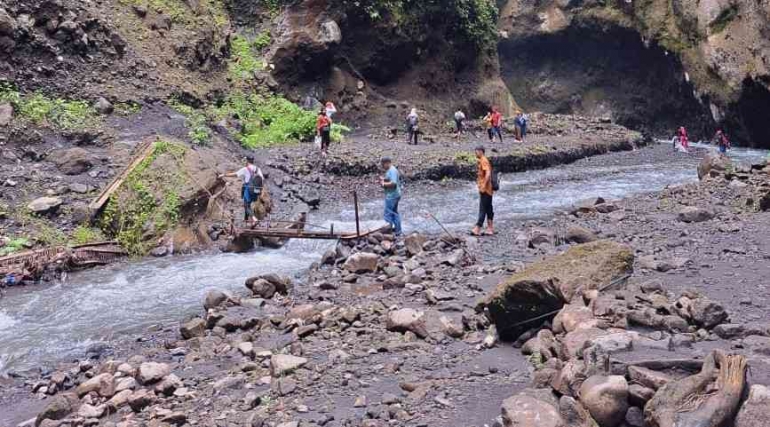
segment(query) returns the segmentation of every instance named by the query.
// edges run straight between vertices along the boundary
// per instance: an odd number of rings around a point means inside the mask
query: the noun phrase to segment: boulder
[[[206,293],[203,305],[205,310],[213,309],[218,307],[224,303],[228,300],[228,295],[220,290],[211,290]]]
[[[734,427],[764,427],[768,425],[768,418],[770,418],[770,389],[765,386],[756,384],[751,386],[748,397],[741,408],[735,421]]]
[[[594,375],[585,380],[580,389],[580,400],[600,427],[617,427],[624,420],[628,407],[628,384],[626,380],[623,376],[610,376]]]
[[[275,274],[266,274],[264,275],[248,278],[245,283],[245,286],[251,290],[256,296],[267,299],[272,298],[276,293],[286,295],[291,286],[291,280],[288,278],[279,276]]]
[[[588,347],[591,341],[603,336],[611,334],[604,330],[596,328],[581,328],[568,333],[563,337],[562,341],[567,356],[571,358],[581,358],[583,354],[584,349]]]
[[[579,325],[594,319],[594,316],[592,310],[581,303],[565,305],[562,309],[556,316],[553,321],[553,331],[558,334],[571,332],[577,329]]]
[[[353,273],[375,272],[377,268],[378,258],[377,254],[360,252],[352,255],[347,259],[343,265],[344,269]]]
[[[504,400],[501,407],[503,426],[508,427],[563,427],[564,424],[556,404],[522,393]]]
[[[86,419],[93,418],[100,418],[104,414],[106,409],[106,405],[95,406],[88,404],[82,404],[78,410],[78,416],[82,417]]]
[[[565,235],[565,240],[569,243],[573,243],[580,244],[592,242],[597,240],[596,234],[592,231],[584,227],[573,225],[568,228]]]
[[[551,382],[551,387],[561,395],[577,397],[579,392],[580,387],[586,378],[586,371],[585,364],[581,361],[575,358],[572,358],[563,366],[559,373],[555,376]]]
[[[556,234],[551,230],[543,228],[537,227],[529,230],[528,235],[527,241],[530,248],[534,248],[544,244],[549,245],[556,245]]]
[[[714,213],[708,209],[697,207],[688,206],[680,210],[677,215],[677,219],[682,222],[689,223],[695,223],[702,222],[710,220],[714,217]]]
[[[117,392],[110,400],[107,401],[107,405],[114,410],[119,409],[129,403],[129,399],[133,396],[133,391],[128,389]]]
[[[283,354],[276,354],[271,357],[270,362],[270,369],[273,377],[281,377],[292,372],[308,363],[308,359],[291,355]]]
[[[78,175],[87,171],[93,166],[91,154],[87,150],[78,147],[57,151],[53,157],[54,162],[62,173],[69,175]]]
[[[652,399],[655,393],[655,390],[642,386],[638,384],[631,384],[629,387],[629,402],[635,405],[642,407],[651,399]]]
[[[593,419],[590,414],[580,402],[569,396],[561,396],[559,403],[559,411],[564,423],[564,427],[597,427],[596,423]]]
[[[75,394],[69,393],[60,393],[50,399],[43,409],[38,415],[34,424],[38,426],[45,420],[61,420],[74,411],[79,403],[79,399]]]
[[[94,104],[94,108],[99,114],[106,115],[111,114],[114,110],[114,106],[108,100],[103,97],[99,97]]]
[[[708,153],[701,161],[697,168],[698,176],[701,180],[708,176],[712,175],[712,171],[716,174],[721,174],[731,168],[732,162],[726,156],[722,156],[712,153]]]
[[[401,332],[403,333],[408,331],[412,332],[419,337],[424,338],[429,337],[424,318],[424,313],[410,308],[397,309],[387,314],[386,329],[393,332]]]
[[[12,105],[8,103],[0,103],[0,126],[4,127],[10,124],[13,118],[14,112]]]
[[[152,404],[156,399],[156,395],[152,391],[145,389],[140,389],[133,393],[128,397],[127,402],[131,409],[135,412],[139,412],[146,407]]]
[[[701,297],[694,300],[690,306],[689,311],[692,318],[696,325],[707,329],[711,329],[716,326],[728,320],[729,316],[728,314],[722,305],[714,301],[704,297]]]
[[[408,254],[413,256],[418,254],[423,251],[423,246],[427,240],[427,238],[421,234],[417,233],[413,233],[404,238],[404,243]]]
[[[81,397],[91,392],[97,392],[100,396],[109,398],[115,394],[115,385],[113,375],[109,373],[103,373],[93,377],[82,383],[76,388],[77,395]]]
[[[17,27],[17,24],[13,17],[3,8],[0,8],[0,35],[8,36],[13,37]]]
[[[570,301],[582,290],[597,289],[632,271],[634,258],[632,250],[624,245],[604,240],[573,246],[564,253],[533,264],[499,284],[496,289],[477,305],[477,310],[488,309],[491,319],[497,326],[503,340],[514,340],[534,324],[517,326],[516,324],[557,310]]]
[[[40,197],[29,203],[27,207],[31,212],[38,215],[42,215],[56,212],[63,202],[60,198],[56,197]]]
[[[137,380],[144,385],[152,384],[162,380],[165,377],[171,373],[171,368],[167,363],[148,362],[140,364],[137,374]]]
[[[183,339],[187,340],[196,337],[204,337],[206,328],[206,321],[200,318],[195,318],[183,324],[180,328],[180,332],[183,338]]]

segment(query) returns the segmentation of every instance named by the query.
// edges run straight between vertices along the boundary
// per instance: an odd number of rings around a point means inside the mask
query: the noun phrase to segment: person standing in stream
[[[252,208],[252,204],[258,200],[259,196],[254,194],[258,191],[251,188],[258,182],[261,190],[261,185],[264,180],[264,176],[260,168],[255,165],[253,156],[247,156],[245,159],[245,166],[235,172],[226,173],[219,176],[219,178],[232,178],[236,177],[240,179],[242,183],[242,188],[241,193],[244,204],[244,221],[249,221],[252,226],[256,225],[257,221]],[[258,176],[258,179],[253,179]]]
[[[322,156],[326,157],[331,140],[330,132],[332,123],[330,118],[327,115],[325,109],[321,109],[318,114],[316,128],[317,134],[321,139],[321,148]]]
[[[380,180],[380,184],[384,191],[385,196],[384,211],[384,219],[392,228],[396,236],[402,236],[401,220],[398,208],[402,193],[401,189],[400,174],[396,167],[392,165],[392,160],[388,157],[381,158],[381,165],[385,175]]]
[[[494,235],[494,227],[493,222],[494,218],[493,203],[493,194],[494,192],[492,183],[493,173],[491,163],[485,155],[485,149],[482,145],[475,148],[475,153],[477,160],[477,185],[479,193],[479,209],[478,220],[475,226],[471,232],[472,235],[477,236],[481,235],[481,230],[484,225],[485,219],[487,226],[486,235]]]

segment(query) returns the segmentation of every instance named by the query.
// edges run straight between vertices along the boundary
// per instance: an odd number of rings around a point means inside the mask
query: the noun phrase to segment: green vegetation
[[[40,92],[29,95],[22,95],[9,84],[1,84],[0,89],[0,102],[7,102],[11,104],[19,118],[39,126],[47,126],[59,129],[68,130],[82,129],[96,125],[98,121],[98,115],[94,108],[86,101],[73,100],[66,100],[58,98],[50,98]]]
[[[190,129],[188,136],[194,144],[201,145],[206,145],[210,142],[211,134],[211,130],[207,123],[207,117],[203,112],[173,99],[169,104],[174,109],[187,117],[187,124]]]
[[[257,35],[254,40],[253,45],[254,48],[260,51],[264,50],[266,48],[271,44],[272,40],[269,30],[264,30]]]
[[[209,115],[212,120],[217,121],[227,118],[236,118],[240,120],[242,127],[242,131],[235,136],[243,146],[251,149],[309,140],[316,134],[316,112],[305,110],[285,98],[278,96],[247,95],[242,93],[234,93],[218,107],[209,108]],[[343,138],[343,134],[351,129],[339,124],[333,124],[331,131],[332,140],[340,142]]]
[[[103,234],[100,229],[79,225],[73,232],[71,238],[71,245],[82,245],[106,240],[105,239]]]
[[[250,80],[254,77],[254,73],[263,69],[262,61],[254,52],[254,48],[260,49],[255,42],[253,46],[245,37],[236,34],[231,40],[231,58],[229,64],[229,73],[232,80],[236,82],[242,82]],[[261,47],[265,42],[269,45],[270,41],[268,32],[266,42],[264,38],[259,39]]]
[[[177,168],[161,167],[151,167],[161,156],[165,156],[178,166],[186,151],[186,146],[165,141],[157,141],[151,154],[131,172],[117,194],[110,199],[102,215],[100,227],[106,235],[113,236],[131,255],[140,256],[145,254],[153,247],[150,237],[159,236],[175,226],[179,219],[180,199],[177,189],[183,185],[184,179]]]
[[[28,239],[21,237],[17,238],[13,238],[3,246],[0,249],[0,257],[6,256],[22,250],[29,246],[29,242]]]
[[[455,155],[455,160],[457,163],[466,164],[475,164],[476,162],[475,154],[474,153],[466,152],[460,152]]]
[[[710,29],[712,34],[716,34],[720,33],[725,30],[728,25],[738,16],[738,6],[734,4],[721,11],[719,15],[708,25]]]
[[[121,102],[114,104],[114,110],[115,114],[122,116],[131,116],[140,112],[142,107],[139,103],[130,101],[128,102]]]

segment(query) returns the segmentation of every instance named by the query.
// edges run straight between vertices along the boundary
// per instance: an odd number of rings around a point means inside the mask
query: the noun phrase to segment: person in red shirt
[[[680,127],[678,133],[680,146],[685,150],[683,151],[687,151],[689,144],[688,136],[685,127]]]
[[[317,134],[321,139],[321,147],[322,155],[326,156],[330,142],[331,137],[330,136],[331,124],[332,124],[331,120],[327,115],[325,109],[320,110],[317,118],[317,122],[316,126]]]
[[[491,120],[492,132],[492,136],[497,135],[501,143],[503,142],[502,131],[502,125],[503,117],[496,106],[492,108]]]

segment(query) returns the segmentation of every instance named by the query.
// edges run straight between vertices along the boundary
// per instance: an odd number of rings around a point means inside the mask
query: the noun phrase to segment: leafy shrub
[[[259,51],[262,51],[270,45],[272,41],[270,32],[268,30],[264,30],[258,34],[255,38],[253,43],[253,47]]]
[[[25,238],[15,238],[11,239],[8,243],[0,248],[0,257],[2,257],[20,251],[29,245],[29,240]]]
[[[60,129],[73,130],[89,127],[98,123],[97,112],[87,101],[75,100],[53,99],[39,92],[25,96],[21,94],[7,83],[0,86],[0,102],[9,102],[22,120],[26,120],[36,125],[43,126],[49,126]]]
[[[75,245],[82,245],[106,240],[100,229],[88,227],[80,225],[73,231],[72,236],[72,243]]]
[[[235,118],[241,121],[242,130],[235,136],[243,146],[250,149],[268,147],[288,143],[311,140],[316,133],[316,112],[305,110],[285,98],[278,96],[247,95],[240,92],[235,92],[220,106],[209,109],[209,114],[212,119],[217,121],[226,118]],[[343,125],[333,124],[331,131],[332,139],[338,141],[343,140],[343,133],[351,130]]]
[[[207,118],[204,112],[182,103],[176,100],[172,100],[169,104],[172,108],[185,116],[187,120],[187,125],[189,129],[188,136],[192,141],[194,143],[198,145],[206,145],[210,142],[211,134],[211,130],[207,123]]]
[[[231,40],[231,58],[229,64],[229,70],[230,76],[234,81],[239,82],[245,81],[253,78],[254,73],[263,69],[262,61],[255,54],[252,49],[252,44],[244,37],[236,34]],[[267,43],[269,44],[269,38]]]
[[[117,193],[111,198],[102,214],[100,225],[105,234],[112,236],[131,254],[137,256],[146,254],[152,247],[151,237],[160,235],[175,226],[179,219],[180,200],[177,190],[185,181],[177,168],[152,168],[153,163],[162,155],[168,155],[178,162],[182,159],[186,150],[186,146],[166,141],[157,141],[151,154],[138,165],[129,175]]]

